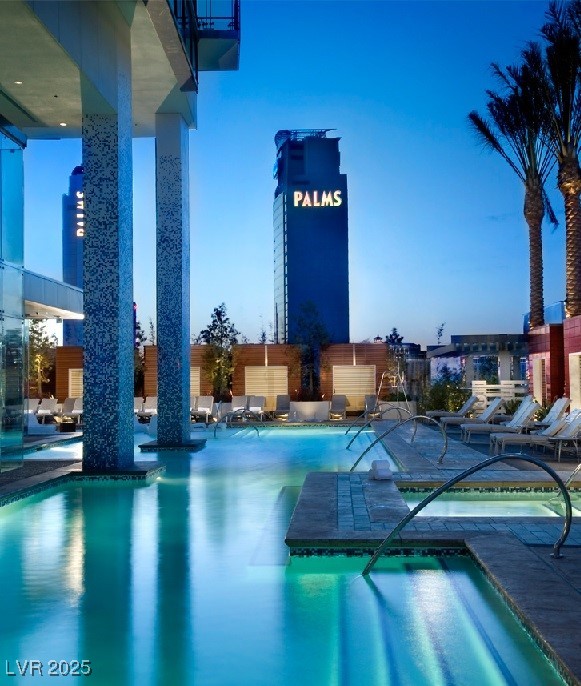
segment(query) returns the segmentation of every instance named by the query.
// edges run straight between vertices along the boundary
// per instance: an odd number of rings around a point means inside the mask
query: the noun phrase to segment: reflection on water
[[[497,675],[512,675],[513,683],[561,683],[508,613],[503,613],[495,595],[465,559],[382,561],[373,575],[373,586],[361,579],[362,560],[350,558],[289,559],[283,538],[305,474],[309,471],[347,469],[353,463],[353,451],[347,453],[342,430],[313,430],[308,441],[302,431],[262,431],[261,436],[219,437],[197,454],[159,454],[168,467],[164,475],[149,487],[126,483],[72,485],[0,509],[0,586],[4,603],[0,617],[0,666],[33,659],[41,661],[45,672],[32,683],[52,679],[46,675],[49,660],[90,660],[93,673],[88,682],[94,686],[194,685],[313,686],[329,683],[377,685],[393,682],[402,684],[467,683],[468,675],[479,674],[479,684],[505,683]],[[60,677],[59,681],[79,683],[79,677]],[[471,613],[480,612],[476,629]],[[498,642],[503,648],[495,652],[489,646]]]

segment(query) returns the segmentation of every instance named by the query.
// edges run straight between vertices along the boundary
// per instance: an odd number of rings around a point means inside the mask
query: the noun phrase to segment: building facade
[[[277,152],[274,174],[277,184],[274,196],[273,213],[274,235],[274,263],[275,341],[281,343],[295,343],[300,341],[304,326],[300,320],[319,321],[326,330],[329,343],[349,343],[348,218],[347,175],[340,173],[339,137],[327,137],[329,129],[321,130],[280,130],[275,137]]]
[[[83,249],[85,225],[83,184],[83,166],[76,166],[69,179],[69,192],[62,197],[62,242],[63,282],[83,289]],[[83,322],[79,320],[63,320],[63,345],[68,346],[83,346]]]

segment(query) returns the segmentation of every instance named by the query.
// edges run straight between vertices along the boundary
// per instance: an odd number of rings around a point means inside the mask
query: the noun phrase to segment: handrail
[[[372,448],[381,440],[395,429],[400,427],[410,421],[420,419],[425,419],[434,423],[440,428],[444,441],[444,448],[438,459],[438,463],[440,465],[448,448],[448,439],[446,434],[439,423],[432,418],[422,415],[415,415],[410,417],[390,428],[374,440],[363,452],[355,462],[350,469],[350,473],[354,470],[361,460],[367,453]],[[414,432],[414,438],[415,436],[415,430]]]
[[[399,415],[399,423],[401,424],[403,421],[402,416],[402,412],[407,412],[411,418],[411,413],[408,409],[393,405],[386,409],[381,411],[381,416],[383,416],[383,413],[392,410],[396,410]],[[376,420],[371,419],[361,426],[357,432],[353,437],[346,447],[347,450],[349,450],[352,444],[362,431],[366,428],[370,426],[373,421]],[[346,436],[352,426],[354,425],[351,425],[346,432]]]
[[[458,482],[478,471],[500,460],[510,458],[522,459],[537,465],[543,469],[554,479],[561,491],[565,500],[566,512],[564,528],[559,539],[555,542],[551,556],[557,559],[562,557],[560,549],[569,534],[572,516],[572,510],[570,497],[567,488],[557,473],[547,464],[535,457],[511,453],[503,453],[485,460],[455,476],[427,496],[400,521],[379,546],[367,564],[362,574],[366,576],[372,569],[380,555],[397,533],[427,505]]]
[[[260,421],[260,417],[252,410],[246,409],[241,408],[241,409],[234,410],[226,413],[223,417],[220,418],[220,421],[215,424],[214,431],[214,438],[216,438],[216,432],[219,425],[223,420],[227,429],[228,423],[235,417],[239,416],[244,417],[248,415],[252,415],[256,421]],[[250,424],[249,427],[255,429],[258,435],[260,435],[258,428],[255,424]]]

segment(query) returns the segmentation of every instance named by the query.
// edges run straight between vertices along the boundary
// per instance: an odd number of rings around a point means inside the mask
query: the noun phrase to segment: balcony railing
[[[198,28],[202,31],[229,31],[240,32],[240,7],[239,0],[197,0],[197,16]]]

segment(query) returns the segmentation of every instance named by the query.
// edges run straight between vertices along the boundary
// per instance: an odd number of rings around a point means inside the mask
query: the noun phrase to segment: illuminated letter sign
[[[312,191],[293,191],[293,205],[296,207],[337,207],[342,204],[341,190],[329,191],[321,191],[316,190]]]
[[[81,191],[76,191],[76,213],[75,217],[76,225],[76,237],[84,237],[84,228],[85,224],[84,219],[84,193]]]

